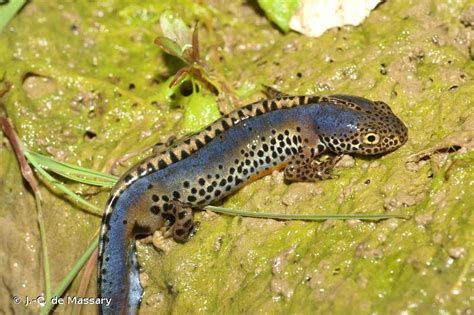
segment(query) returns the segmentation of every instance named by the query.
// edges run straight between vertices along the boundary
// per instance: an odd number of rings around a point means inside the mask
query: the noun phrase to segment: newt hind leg
[[[164,206],[165,212],[162,213],[162,217],[169,222],[171,227],[165,234],[165,237],[172,236],[175,241],[182,243],[187,242],[194,228],[193,213],[192,208],[176,201],[173,201],[168,204]]]

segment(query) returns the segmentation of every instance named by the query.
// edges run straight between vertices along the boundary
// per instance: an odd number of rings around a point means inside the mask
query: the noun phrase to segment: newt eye
[[[374,145],[379,143],[380,139],[380,137],[378,134],[371,132],[364,135],[363,142],[366,144]]]

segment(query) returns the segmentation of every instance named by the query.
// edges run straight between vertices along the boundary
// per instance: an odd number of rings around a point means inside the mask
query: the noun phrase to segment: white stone
[[[290,29],[297,31],[307,36],[316,37],[320,36],[327,30],[331,28],[346,25],[359,25],[369,14],[372,9],[374,9],[381,0],[301,0],[299,8],[295,14],[291,19],[289,25]]]

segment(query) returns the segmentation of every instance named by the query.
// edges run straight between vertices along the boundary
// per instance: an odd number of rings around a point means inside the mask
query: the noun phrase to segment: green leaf
[[[23,6],[26,2],[26,0],[12,0],[8,1],[0,1],[0,31],[2,31],[5,26],[11,21],[16,14]]]
[[[167,9],[160,17],[160,26],[165,37],[176,43],[180,50],[179,57],[188,48],[192,47],[191,38],[191,33],[188,27],[182,19],[178,17],[171,11]]]
[[[165,52],[181,59],[184,61],[186,61],[183,57],[182,51],[176,42],[166,37],[161,37],[155,38],[155,44],[159,45]]]
[[[276,24],[279,28],[285,32],[289,32],[289,22],[294,13],[297,9],[299,5],[299,0],[258,0],[258,3],[269,19]]]

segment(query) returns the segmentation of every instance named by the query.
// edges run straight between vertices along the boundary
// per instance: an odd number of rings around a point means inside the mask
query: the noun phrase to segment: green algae
[[[468,7],[468,1],[453,1],[445,4],[434,1],[389,1],[379,6],[361,26],[330,30],[320,38],[310,39],[294,33],[282,34],[245,3],[147,2],[140,5],[109,0],[94,4],[83,1],[58,5],[43,1],[31,2],[0,35],[0,73],[15,86],[1,101],[27,147],[64,161],[101,171],[109,170],[113,160],[127,153],[187,132],[183,126],[188,101],[181,95],[173,101],[167,85],[179,66],[152,43],[160,33],[159,16],[170,8],[191,25],[198,19],[205,26],[200,30],[202,53],[208,66],[225,78],[241,96],[233,106],[249,103],[263,96],[258,91],[259,83],[274,84],[281,90],[293,94],[346,93],[386,101],[409,128],[409,142],[397,151],[379,158],[356,158],[353,167],[337,170],[340,178],[318,183],[283,184],[279,173],[252,183],[223,202],[225,207],[273,212],[304,213],[379,213],[385,211],[405,211],[414,217],[408,221],[392,219],[377,223],[327,221],[323,223],[285,222],[200,213],[195,216],[201,223],[195,237],[188,244],[170,244],[170,251],[156,251],[151,245],[139,243],[140,262],[148,278],[141,311],[167,313],[373,313],[460,313],[472,311],[473,243],[473,190],[474,66],[469,40],[473,30],[462,26],[458,18]],[[0,146],[2,221],[16,232],[2,235],[9,245],[18,242],[18,246],[3,246],[1,252],[15,256],[6,263],[1,307],[4,312],[25,311],[10,305],[9,296],[16,294],[38,296],[42,282],[34,252],[39,250],[38,235],[33,216],[32,198],[23,186],[8,145]],[[43,188],[46,227],[54,289],[91,240],[100,220],[82,212],[53,192]],[[108,191],[75,184],[70,186],[96,205],[104,206]],[[24,234],[32,235],[30,243],[19,242]],[[75,294],[78,281],[67,294]],[[15,214],[15,204],[23,207]],[[96,294],[92,286],[88,294]]]

